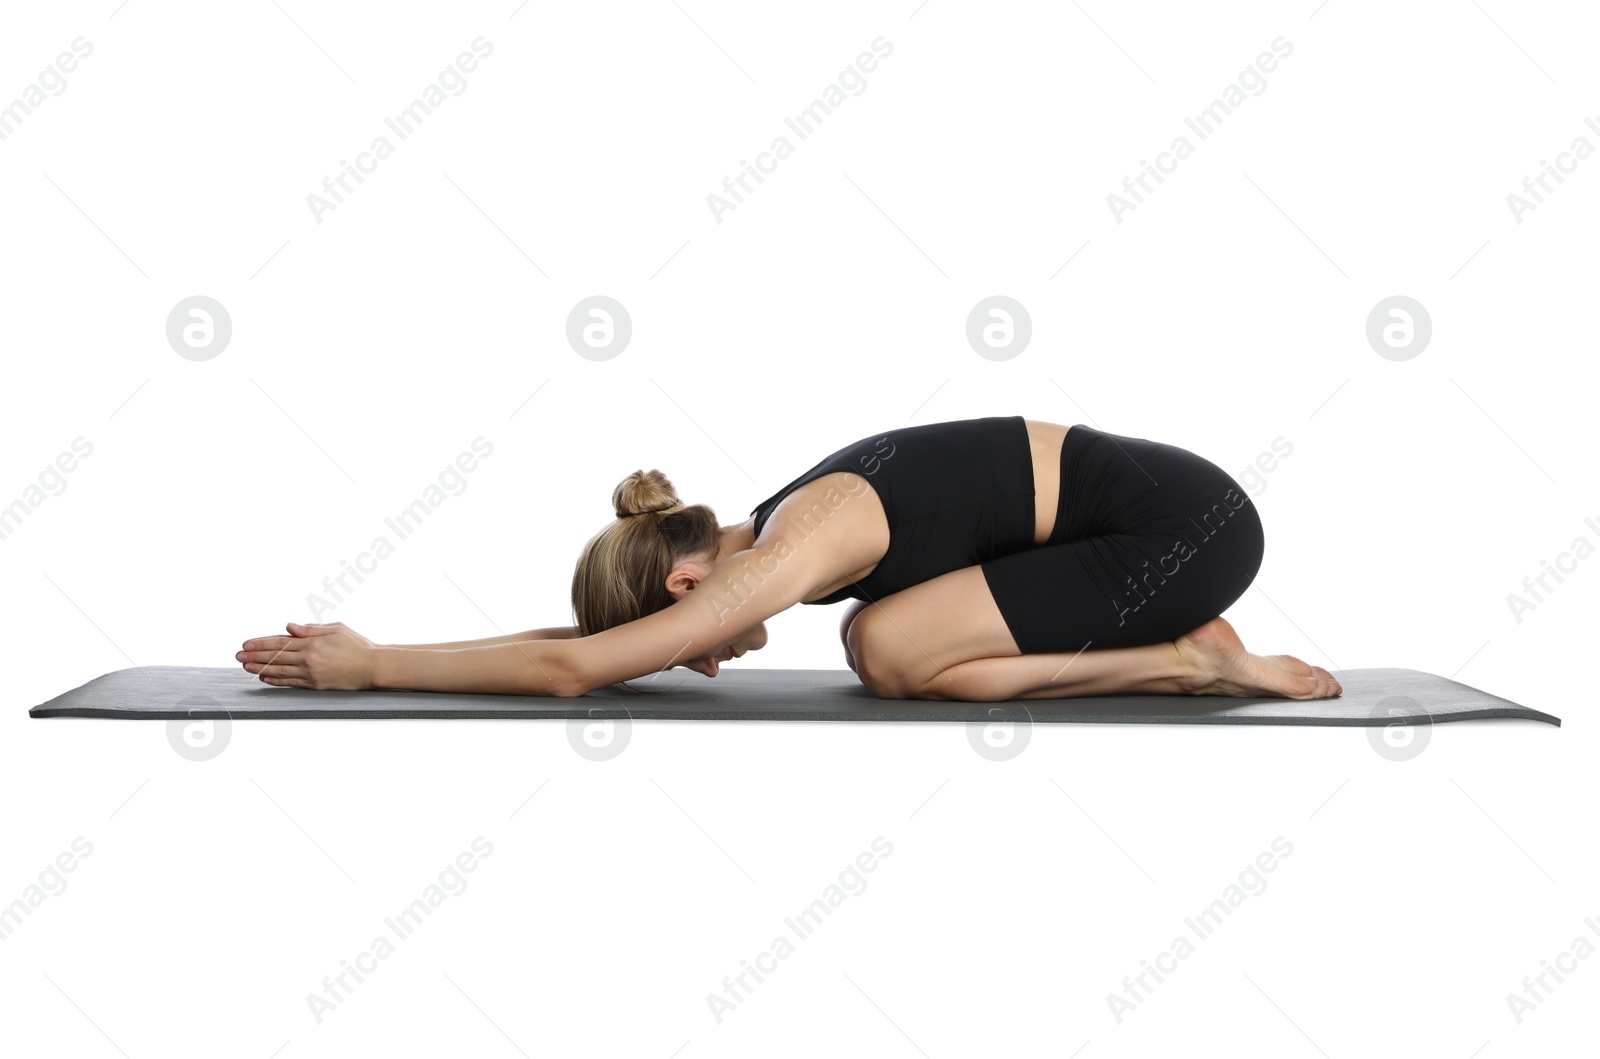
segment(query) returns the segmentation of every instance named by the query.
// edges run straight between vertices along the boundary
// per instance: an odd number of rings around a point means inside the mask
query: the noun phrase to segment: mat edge
[[[237,715],[222,711],[159,711],[137,712],[91,707],[65,707],[42,712],[40,706],[29,711],[31,718],[46,719],[61,717],[134,721],[187,720],[273,721],[278,720],[603,720],[616,718],[595,715],[594,708],[563,711],[521,712],[509,708],[497,710],[466,710],[444,713],[409,710],[298,709]],[[1060,724],[1251,725],[1267,727],[1387,727],[1391,725],[1442,724],[1473,720],[1525,720],[1561,727],[1561,718],[1523,707],[1376,719],[1364,718],[1296,717],[1256,718],[1224,715],[1177,718],[1168,717],[1082,720],[1059,716],[1028,716],[1027,723]],[[754,721],[828,723],[987,723],[988,717],[921,715],[909,711],[894,717],[882,711],[862,711],[860,715],[814,715],[799,713],[776,717],[767,713],[701,712],[689,707],[669,712],[654,709],[617,712],[631,720],[665,720]]]

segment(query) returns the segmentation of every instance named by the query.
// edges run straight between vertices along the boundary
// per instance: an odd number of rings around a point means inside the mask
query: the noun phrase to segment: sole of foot
[[[1174,641],[1180,652],[1190,657],[1202,675],[1192,694],[1232,696],[1268,696],[1304,700],[1336,697],[1342,693],[1342,687],[1329,671],[1289,655],[1260,656],[1248,652],[1234,629],[1225,619],[1217,617]]]

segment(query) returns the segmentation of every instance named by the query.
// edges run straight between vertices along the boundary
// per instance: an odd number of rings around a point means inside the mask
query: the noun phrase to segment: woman
[[[1221,614],[1250,585],[1262,560],[1263,536],[1256,508],[1235,480],[1215,465],[1178,447],[1089,428],[999,416],[898,428],[839,449],[755,507],[745,521],[722,527],[709,507],[684,504],[659,470],[633,472],[613,490],[614,520],[585,544],[571,585],[576,626],[446,644],[379,646],[339,624],[288,625],[289,635],[250,639],[236,657],[267,684],[340,689],[376,687],[463,692],[572,696],[679,665],[715,678],[721,664],[766,645],[765,619],[794,605],[854,600],[840,624],[847,665],[881,697],[991,701],[1129,693],[1256,695],[1307,699],[1337,696],[1342,688],[1327,670],[1286,655],[1251,655]]]

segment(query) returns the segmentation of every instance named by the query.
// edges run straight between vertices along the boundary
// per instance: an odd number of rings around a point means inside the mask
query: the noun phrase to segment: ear
[[[668,592],[676,599],[681,599],[696,587],[701,579],[687,567],[681,565],[673,568],[666,577],[665,586]]]

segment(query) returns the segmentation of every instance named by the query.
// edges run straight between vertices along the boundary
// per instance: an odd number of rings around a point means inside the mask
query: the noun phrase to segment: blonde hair
[[[662,610],[676,601],[665,586],[666,576],[682,559],[714,557],[719,547],[719,525],[712,509],[704,505],[684,505],[670,481],[657,469],[633,471],[616,486],[611,497],[615,519],[586,543],[577,562],[572,583],[572,605],[579,637],[591,635]]]

